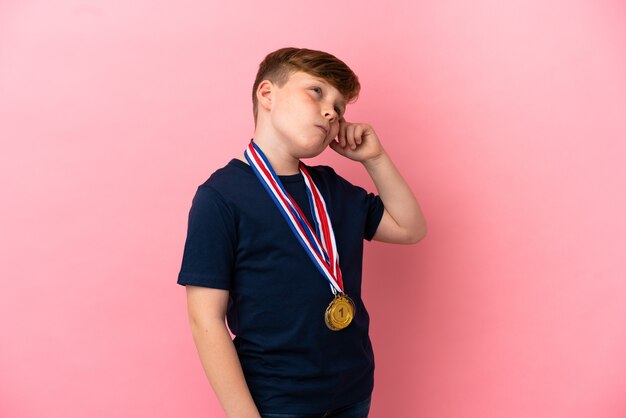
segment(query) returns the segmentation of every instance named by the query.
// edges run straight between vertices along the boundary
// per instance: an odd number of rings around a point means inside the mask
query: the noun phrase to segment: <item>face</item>
[[[306,158],[315,156],[321,153],[338,134],[339,122],[345,111],[346,103],[344,98],[336,88],[324,80],[303,72],[297,72],[292,74],[288,81],[281,88],[273,84],[272,101],[270,115],[272,126],[276,135],[280,138],[293,156],[299,158]]]

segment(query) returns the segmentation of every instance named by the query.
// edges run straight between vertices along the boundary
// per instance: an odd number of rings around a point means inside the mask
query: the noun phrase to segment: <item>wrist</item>
[[[389,158],[388,157],[387,153],[383,150],[382,149],[381,153],[376,156],[367,159],[362,161],[362,163],[367,170],[373,169],[385,162],[384,161]]]

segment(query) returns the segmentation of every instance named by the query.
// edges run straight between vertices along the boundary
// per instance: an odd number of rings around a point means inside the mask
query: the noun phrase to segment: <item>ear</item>
[[[264,109],[269,110],[271,109],[272,101],[272,96],[275,85],[269,80],[264,80],[259,83],[256,92],[256,94],[258,105],[263,107]]]

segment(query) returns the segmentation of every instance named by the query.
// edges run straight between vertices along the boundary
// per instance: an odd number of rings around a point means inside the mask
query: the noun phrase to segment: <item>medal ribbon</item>
[[[287,192],[261,149],[251,140],[244,154],[257,177],[275,202],[281,213],[320,273],[329,281],[333,294],[343,293],[343,284],[335,238],[325,202],[321,194],[304,165],[300,162],[299,169],[304,179],[315,226],[315,232],[312,228],[296,202]]]

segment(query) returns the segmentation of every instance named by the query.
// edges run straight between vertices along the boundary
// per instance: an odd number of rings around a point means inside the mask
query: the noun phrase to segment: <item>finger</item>
[[[357,125],[350,125],[347,130],[347,141],[348,143],[352,149],[356,149],[355,136],[355,130],[357,127]]]
[[[335,141],[331,141],[330,145],[329,145],[332,150],[343,156],[345,156],[345,151],[343,147],[341,146],[339,142]]]
[[[345,147],[346,143],[346,133],[348,128],[350,124],[344,122],[344,123],[340,125],[339,138],[340,145],[343,147]]]
[[[356,144],[361,144],[362,142],[362,137],[364,132],[364,128],[362,125],[358,125],[356,129],[354,134],[355,138],[354,139]]]

